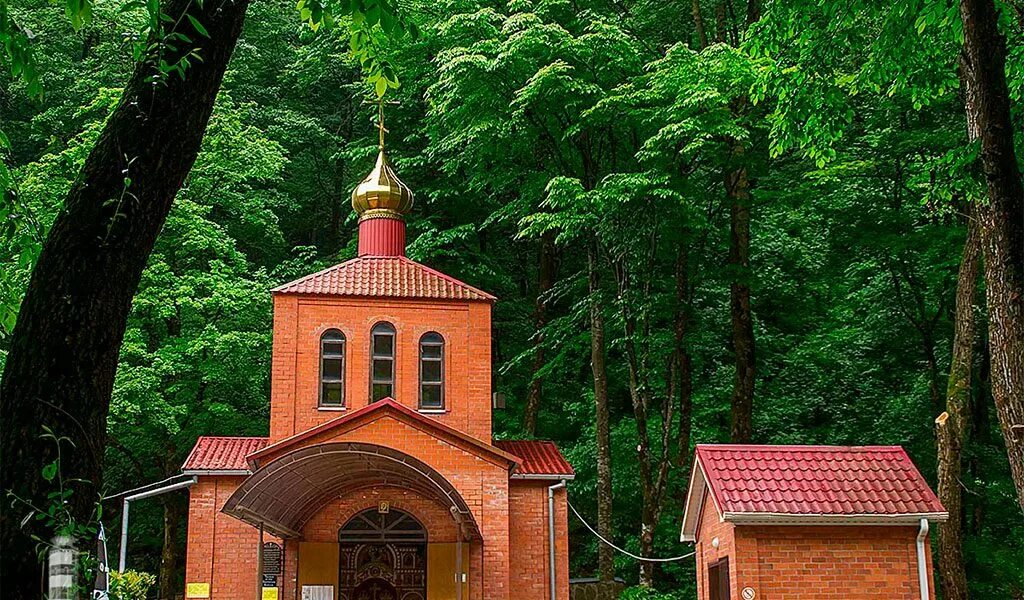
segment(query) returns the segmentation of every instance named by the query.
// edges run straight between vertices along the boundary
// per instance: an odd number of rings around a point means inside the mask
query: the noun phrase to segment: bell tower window
[[[434,411],[444,410],[444,338],[436,332],[428,332],[421,337],[419,347],[419,366],[420,388],[419,408],[423,410]]]
[[[377,324],[372,328],[371,335],[371,402],[394,396],[395,328],[391,323],[382,322]]]
[[[320,342],[320,389],[319,406],[327,408],[343,408],[345,404],[344,382],[345,372],[345,335],[337,329],[330,329],[323,333]]]

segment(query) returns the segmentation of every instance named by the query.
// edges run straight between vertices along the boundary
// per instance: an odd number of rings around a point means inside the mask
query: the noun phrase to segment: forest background
[[[957,388],[954,345],[959,316],[971,315],[961,475],[963,568],[971,596],[1024,598],[1024,526],[993,404],[983,285],[971,207],[985,197],[958,79],[962,27],[956,3],[767,2],[602,0],[409,1],[401,7],[420,34],[375,39],[388,65],[387,144],[399,172],[418,197],[409,225],[409,255],[495,294],[495,385],[509,405],[496,414],[496,436],[554,438],[578,470],[569,498],[598,528],[635,552],[660,556],[684,553],[677,536],[694,443],[902,444],[934,485],[939,467],[935,421]],[[354,256],[356,228],[348,193],[372,165],[376,144],[375,107],[345,27],[315,31],[300,23],[290,2],[251,4],[197,160],[172,207],[135,296],[115,380],[105,455],[105,489],[112,492],[175,475],[199,434],[258,435],[267,433],[271,320],[269,288]],[[70,23],[48,0],[25,0],[5,9],[33,38],[43,96],[6,72],[0,75],[0,115],[15,202],[5,204],[0,270],[0,368],[41,243],[136,63],[130,37],[146,20],[146,6],[133,0],[95,1],[87,24]],[[129,567],[158,574],[160,598],[181,594],[187,498],[177,493],[134,505]],[[645,568],[605,550],[574,520],[571,533],[572,575],[614,574],[682,598],[695,598],[692,562]],[[1000,4],[1018,157],[1024,156],[1024,13],[1012,2]]]

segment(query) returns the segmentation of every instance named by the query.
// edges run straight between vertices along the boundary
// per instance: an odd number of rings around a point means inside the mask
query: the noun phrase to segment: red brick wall
[[[707,600],[710,596],[708,588],[708,567],[722,558],[729,558],[730,576],[730,582],[735,583],[737,563],[734,548],[734,525],[721,521],[710,495],[707,495],[704,501],[697,534],[696,555],[696,561],[698,596],[699,600]],[[738,592],[735,587],[730,597],[739,598]],[[712,540],[717,537],[719,541],[718,549],[714,547]]]
[[[543,600],[549,597],[549,551],[547,487],[554,481],[522,480],[512,480],[509,490],[510,529],[510,546],[514,549],[515,557],[511,564],[510,581],[512,600]],[[569,594],[568,577],[568,530],[566,492],[564,488],[555,491],[556,565],[556,600],[568,600]]]
[[[697,538],[698,599],[709,599],[707,568],[716,560],[728,556],[730,563],[731,598],[739,598],[743,587],[754,588],[757,600],[920,600],[917,572],[916,538],[918,530],[917,526],[803,526],[787,525],[773,526],[735,525],[721,522],[710,497],[705,502]],[[930,547],[926,544],[927,562],[932,577]],[[719,549],[712,548],[713,537],[719,537]],[[929,586],[934,598],[934,581]]]
[[[483,549],[475,548],[471,551],[470,581],[481,581],[483,586],[471,589],[471,597],[492,600],[507,600],[509,592],[509,481],[507,469],[498,458],[485,459],[456,445],[456,439],[444,440],[390,415],[374,413],[368,422],[359,421],[308,439],[304,443],[310,445],[333,441],[346,441],[378,444],[399,450],[432,466],[455,487],[468,506],[484,538]]]
[[[256,573],[255,568],[259,536],[258,530],[250,525],[221,512],[222,507],[244,478],[239,476],[202,476],[190,489],[188,533],[186,555],[186,583],[210,583],[210,599],[241,599],[255,598],[256,586]],[[264,540],[282,543],[278,538],[266,535]]]
[[[765,599],[876,600],[916,600],[920,598],[917,570],[916,537],[919,529],[915,526],[785,526],[765,527],[737,527],[737,537],[749,539],[756,552],[760,581],[755,588],[764,591],[758,596]],[[931,567],[930,548],[926,545],[927,563]]]
[[[416,492],[392,486],[379,486],[347,494],[330,502],[324,506],[306,522],[302,530],[303,541],[320,542],[337,542],[339,529],[358,513],[370,509],[376,509],[381,501],[388,501],[393,509],[405,512],[416,518],[426,528],[429,542],[456,542],[456,527],[455,522],[449,510],[433,501],[419,496]]]
[[[488,302],[363,299],[282,294],[275,297],[273,344],[270,436],[273,442],[339,416],[339,410],[318,409],[319,381],[319,340],[325,329],[340,329],[346,336],[346,407],[351,410],[365,406],[369,401],[370,330],[377,321],[388,321],[396,327],[395,400],[417,410],[419,393],[418,345],[421,335],[433,330],[445,338],[445,413],[430,416],[489,443],[491,439],[491,306]]]

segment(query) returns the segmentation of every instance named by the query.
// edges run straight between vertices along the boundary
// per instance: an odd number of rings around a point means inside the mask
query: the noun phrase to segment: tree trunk
[[[640,541],[640,555],[644,557],[652,557],[654,553],[654,535],[657,522],[659,517],[658,512],[646,499],[642,511],[642,515]],[[654,575],[655,563],[648,561],[640,562],[639,579],[638,584],[643,587],[650,588],[654,588]]]
[[[705,26],[700,4],[700,0],[692,0],[692,4],[691,9],[696,33],[699,45],[699,49],[703,49],[707,46],[708,42]]]
[[[553,234],[545,233],[542,237],[540,248],[538,283],[538,294],[536,300],[534,316],[536,332],[534,340],[535,353],[532,368],[532,378],[529,387],[524,417],[524,428],[532,437],[536,434],[537,423],[542,397],[543,379],[537,374],[544,366],[543,330],[548,320],[546,295],[551,289],[554,283],[556,263],[556,248]]]
[[[726,191],[731,204],[731,226],[729,262],[733,280],[730,286],[730,308],[736,371],[731,406],[731,441],[735,443],[749,443],[752,438],[752,415],[755,380],[755,352],[749,280],[750,276],[750,231],[751,215],[749,183],[746,166],[741,166],[726,176]],[[734,158],[742,160],[745,150],[741,142],[735,142],[732,151]]]
[[[608,386],[605,351],[605,337],[603,307],[599,298],[600,286],[595,245],[591,244],[588,250],[588,283],[590,295],[591,358],[594,383],[597,457],[597,499],[598,505],[597,530],[604,539],[612,539],[613,530],[612,523],[613,499],[611,471],[610,412],[608,401]],[[600,580],[604,582],[614,581],[614,556],[612,548],[602,543],[598,545],[598,568]]]
[[[649,558],[653,552],[655,531],[661,512],[668,480],[669,468],[674,461],[673,450],[676,446],[671,438],[674,405],[668,397],[662,401],[660,427],[660,457],[655,458],[650,435],[648,419],[652,396],[649,374],[650,333],[646,314],[642,314],[638,328],[638,318],[633,312],[634,306],[625,302],[630,286],[630,276],[624,269],[619,276],[619,304],[624,328],[623,347],[629,372],[629,387],[637,432],[637,455],[643,501],[641,514],[640,555]],[[639,575],[639,584],[644,587],[653,587],[655,562],[641,561]],[[641,344],[639,352],[636,342],[639,338]],[[644,299],[643,304],[649,302],[649,296]]]
[[[960,5],[964,34],[960,71],[968,124],[978,132],[980,141],[980,160],[988,191],[988,202],[978,206],[977,215],[981,227],[990,347],[992,392],[1008,456],[1019,505],[1024,511],[1024,187],[1015,154],[1009,95],[1005,71],[1007,52],[1005,37],[998,30],[998,13],[993,0],[961,0]]]
[[[716,36],[716,43],[727,43],[727,31],[728,27],[727,22],[727,16],[725,0],[720,0],[716,3],[715,10]]]
[[[939,567],[943,598],[947,600],[965,600],[969,597],[962,549],[963,513],[961,490],[962,452],[969,415],[975,335],[975,300],[980,264],[980,232],[976,221],[970,218],[957,282],[955,328],[952,356],[946,399],[947,411],[936,420],[938,453],[938,497],[949,513],[949,520],[939,524]]]
[[[692,434],[692,412],[693,374],[692,357],[686,345],[686,337],[688,332],[691,308],[691,301],[689,277],[689,249],[685,239],[680,242],[675,267],[676,293],[673,339],[674,343],[674,373],[670,380],[676,389],[674,391],[679,399],[679,420],[677,434],[676,467],[686,478],[689,468],[689,447]],[[685,488],[680,486],[680,494],[686,494]]]
[[[198,4],[189,0],[169,0],[162,8],[195,44],[176,42],[178,51],[164,50],[164,59],[171,63],[196,47],[203,60],[193,60],[183,79],[173,74],[154,84],[154,66],[148,62],[137,67],[76,180],[50,232],[30,281],[13,335],[0,390],[2,473],[0,489],[45,508],[51,487],[41,476],[41,468],[56,457],[53,444],[39,438],[44,426],[72,440],[76,448],[63,451],[61,469],[64,480],[79,479],[68,507],[77,523],[89,522],[102,490],[102,471],[107,415],[119,351],[133,297],[152,248],[176,194],[194,162],[228,62],[242,28],[248,0]],[[33,573],[38,567],[33,533],[47,540],[53,532],[43,531],[35,520],[19,526],[26,511],[20,503],[0,516],[0,542],[3,573]],[[30,577],[6,577],[4,598],[37,600],[41,595],[39,582]],[[210,33],[207,39],[182,14],[187,10]]]
[[[177,494],[173,494],[164,498],[164,535],[158,579],[159,583],[159,599],[164,600],[175,600],[178,591],[177,586],[179,567],[179,559],[182,555],[182,550],[179,543],[179,538],[181,527],[187,513],[183,498]]]

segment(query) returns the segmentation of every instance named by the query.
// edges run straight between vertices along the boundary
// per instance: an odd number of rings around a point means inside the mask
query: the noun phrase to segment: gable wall
[[[698,529],[696,533],[696,562],[698,597],[701,600],[706,600],[710,597],[708,587],[708,567],[722,558],[729,558],[730,579],[733,589],[731,598],[740,598],[735,587],[737,563],[734,540],[734,533],[735,527],[732,523],[722,522],[710,494],[706,494],[705,498],[702,504],[702,510]],[[717,537],[719,542],[718,548],[714,548],[713,541]]]
[[[345,428],[329,430],[303,441],[304,446],[336,441],[357,442],[381,445],[398,450],[426,463],[452,484],[469,507],[485,542],[481,552],[474,551],[469,577],[481,574],[482,587],[472,587],[474,599],[480,593],[489,600],[506,600],[509,596],[509,476],[507,468],[456,446],[456,440],[447,440],[436,437],[388,414],[377,413],[369,422],[358,421]],[[266,464],[274,459],[270,455],[261,464]]]
[[[418,409],[419,388],[418,353],[420,336],[434,330],[445,338],[445,413],[428,415],[488,443],[491,439],[491,306],[488,302],[403,300],[280,294],[274,296],[274,330],[273,334],[270,436],[272,443],[339,416],[343,411],[319,408],[319,343],[324,331],[334,328],[342,331],[346,338],[346,410],[353,410],[366,406],[369,400],[370,330],[378,321],[388,321],[396,327],[395,400],[414,410]]]

